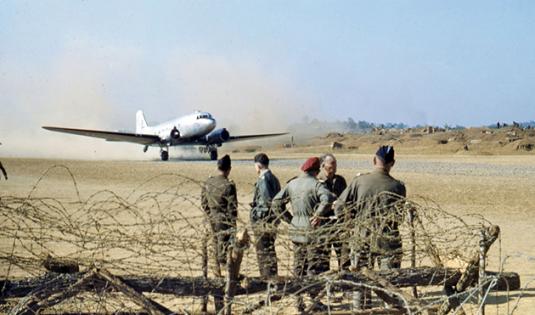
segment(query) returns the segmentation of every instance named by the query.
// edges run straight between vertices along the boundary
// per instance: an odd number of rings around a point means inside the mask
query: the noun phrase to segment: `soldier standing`
[[[8,178],[7,173],[4,167],[1,162],[0,160],[0,170],[3,174],[5,178],[6,181]],[[0,145],[2,144],[1,142]]]
[[[319,181],[325,184],[326,188],[338,198],[340,196],[347,186],[345,178],[337,174],[337,161],[333,154],[327,153],[320,158],[321,166],[321,171],[318,177]],[[337,227],[332,220],[329,220],[326,228],[330,233],[329,241],[330,241],[335,251],[337,258],[339,271],[344,267],[349,267],[349,259],[342,260],[342,243],[341,239],[344,231],[337,230]],[[328,217],[334,216],[334,211],[329,211]]]
[[[231,160],[229,156],[226,155],[217,161],[218,176],[209,176],[202,188],[201,199],[201,204],[202,208],[208,216],[213,235],[213,239],[216,259],[219,264],[226,264],[227,253],[230,243],[234,238],[236,233],[237,205],[238,205],[236,187],[233,181],[228,179],[231,169]]]
[[[328,153],[323,155],[320,159],[321,165],[321,171],[319,175],[318,174],[318,179],[326,185],[327,189],[333,193],[338,198],[345,189],[347,185],[345,178],[340,175],[336,174],[337,170],[337,161],[333,154]]]
[[[8,178],[7,173],[4,167],[1,162],[0,160],[0,169],[2,172],[5,178],[6,181]]]
[[[336,215],[340,218],[360,218],[364,219],[375,218],[379,220],[379,216],[388,217],[388,222],[380,222],[383,229],[374,233],[384,236],[377,239],[378,244],[368,244],[380,247],[372,251],[366,250],[360,252],[360,260],[357,267],[367,266],[371,268],[375,259],[378,258],[381,269],[399,268],[401,263],[401,240],[399,235],[397,215],[398,211],[397,206],[400,200],[406,196],[406,189],[404,184],[390,175],[391,170],[395,163],[393,146],[381,146],[377,151],[373,160],[374,170],[370,173],[356,176],[339,198],[335,208]]]
[[[320,170],[320,162],[318,157],[308,158],[301,168],[303,172],[300,176],[290,180],[286,186],[273,199],[273,210],[282,215],[284,220],[290,224],[289,233],[294,246],[294,275],[298,277],[317,274],[329,270],[329,244],[319,228],[331,209],[331,205],[335,198],[316,177]],[[292,206],[292,213],[282,210],[289,201]],[[303,310],[304,306],[302,299],[298,296],[298,309]],[[324,307],[320,302],[315,304],[316,309]]]
[[[250,217],[256,241],[255,244],[260,274],[263,278],[268,278],[277,276],[277,259],[275,249],[275,245],[276,231],[274,230],[276,222],[276,216],[271,210],[272,200],[281,189],[279,181],[269,168],[269,159],[267,155],[263,153],[259,153],[254,158],[255,167],[258,177],[255,187],[253,201],[251,204],[251,210]]]
[[[377,259],[381,269],[401,268],[402,246],[398,225],[401,220],[400,202],[406,195],[405,185],[391,176],[390,172],[395,163],[393,146],[381,146],[377,151],[373,160],[374,170],[370,173],[356,176],[340,196],[335,207],[336,216],[344,220],[353,220],[360,221],[359,232],[362,243],[357,246],[355,263],[357,269],[365,267],[372,269]],[[369,293],[367,292],[362,296],[368,298],[364,303],[369,303]]]

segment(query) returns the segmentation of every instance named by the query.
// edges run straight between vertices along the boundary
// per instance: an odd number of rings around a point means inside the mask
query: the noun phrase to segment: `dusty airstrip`
[[[407,155],[399,154],[392,176],[402,179],[407,187],[409,197],[422,196],[433,200],[443,209],[456,215],[479,214],[501,227],[501,238],[490,252],[488,269],[495,270],[502,264],[506,271],[514,271],[520,274],[524,291],[511,292],[508,305],[504,296],[490,297],[486,314],[507,313],[507,307],[513,308],[519,295],[524,295],[515,314],[533,314],[535,307],[535,167],[535,158],[529,155],[507,156],[451,155],[446,156],[430,155]],[[161,162],[156,160],[134,161],[84,161],[16,158],[2,158],[9,175],[9,181],[0,180],[0,197],[9,196],[25,197],[32,191],[41,175],[53,165],[65,165],[74,175],[82,200],[99,191],[108,190],[125,197],[141,185],[156,176],[163,174],[179,174],[200,180],[215,172],[215,163],[207,160],[198,160]],[[251,201],[255,176],[252,160],[253,153],[230,153],[234,159],[231,177],[237,184],[239,202],[245,204]],[[64,171],[53,170],[37,187],[31,195],[67,200],[74,196],[71,177]],[[298,174],[299,164],[310,154],[298,153],[288,154],[281,150],[267,151],[272,157],[271,167],[282,183]],[[339,164],[339,173],[349,180],[358,173],[371,170],[371,154],[338,154]],[[151,183],[151,189],[166,188],[165,176],[161,182]],[[248,215],[243,209],[239,216],[246,223]],[[189,193],[197,196],[200,192],[193,189]]]

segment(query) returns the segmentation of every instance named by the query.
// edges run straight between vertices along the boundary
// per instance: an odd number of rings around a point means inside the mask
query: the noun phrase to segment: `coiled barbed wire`
[[[207,242],[213,235],[200,204],[201,181],[177,174],[164,174],[153,177],[132,191],[124,198],[109,189],[97,192],[82,200],[76,179],[67,167],[55,166],[44,173],[27,197],[1,196],[0,201],[0,269],[6,280],[32,276],[40,276],[44,273],[43,262],[49,256],[75,262],[84,270],[97,265],[117,275],[149,276],[154,278],[177,277],[198,277],[203,275],[203,252]],[[458,217],[442,210],[439,205],[425,198],[414,198],[398,203],[396,212],[381,212],[373,217],[362,216],[356,219],[327,226],[314,232],[322,236],[323,243],[309,246],[324,246],[333,242],[330,238],[343,236],[343,242],[353,249],[372,244],[369,239],[363,239],[357,231],[393,221],[399,222],[399,237],[402,243],[402,267],[439,265],[462,269],[478,251],[479,230],[491,224],[481,216]],[[135,310],[139,308],[112,289],[93,292],[83,292],[58,305],[51,307],[48,312],[111,312],[119,310]],[[74,194],[69,200],[35,196],[37,191],[51,171],[57,169],[65,171],[71,176]],[[276,247],[280,276],[291,277],[293,268],[292,247],[287,223],[265,226],[277,233]],[[356,288],[367,286],[377,290],[386,290],[366,284],[337,279],[332,272],[318,278],[312,286],[323,286],[327,301],[339,301],[331,305],[343,309],[345,304],[351,304],[351,299],[341,292],[336,292],[332,286],[338,284],[352,285]],[[201,299],[192,297],[179,297],[153,293],[154,299],[182,312],[196,312],[200,309]],[[294,293],[279,296],[276,301],[266,303],[264,312],[285,313],[294,311]],[[246,277],[259,276],[254,246],[245,251],[240,273]],[[236,312],[243,312],[265,299],[261,294],[235,296],[233,302]],[[446,300],[446,296],[436,296],[435,291],[422,289],[420,299],[430,307]],[[251,228],[248,219],[249,209],[247,203],[239,203],[238,229]],[[476,314],[479,307],[467,294],[463,303]],[[210,259],[209,269],[212,274],[216,267],[215,259]],[[161,183],[164,177],[166,184],[154,189],[154,182]],[[336,259],[331,257],[330,265],[336,270]],[[417,216],[409,223],[409,211]],[[213,248],[209,245],[209,257],[214,256]],[[371,251],[381,252],[372,245]],[[517,302],[511,312],[518,308]]]

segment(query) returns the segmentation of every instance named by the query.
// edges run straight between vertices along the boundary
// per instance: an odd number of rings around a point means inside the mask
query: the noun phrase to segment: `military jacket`
[[[401,247],[401,238],[399,233],[398,226],[403,217],[402,206],[400,202],[406,195],[405,185],[392,177],[386,172],[378,169],[370,173],[355,177],[338,199],[335,206],[335,213],[337,217],[343,220],[349,220],[353,219],[357,220],[355,228],[359,231],[358,233],[363,239],[367,239],[372,251],[381,254],[394,251],[399,251]]]
[[[278,213],[282,212],[286,203],[290,202],[292,207],[292,213],[285,212],[287,215],[283,218],[292,225],[289,230],[292,241],[299,243],[305,243],[309,242],[312,236],[313,229],[311,225],[310,220],[314,215],[322,217],[326,216],[330,210],[335,197],[325,186],[313,176],[307,174],[303,174],[289,182],[273,199],[273,205],[274,211]]]
[[[237,211],[237,204],[238,206],[236,187],[233,181],[230,180],[221,175],[208,177],[202,188],[201,199],[201,205],[203,209],[211,219],[213,224],[219,225],[221,228],[236,227]]]
[[[335,174],[333,178],[329,179],[324,175],[326,174],[321,173],[318,177],[319,181],[323,183],[328,190],[335,195],[336,199],[340,196],[347,186],[347,184],[345,178],[339,175]],[[335,215],[334,214],[334,210],[331,209],[326,216],[330,217]]]
[[[280,183],[276,176],[268,169],[261,174],[258,179],[255,185],[253,201],[251,205],[252,209],[250,214],[251,220],[254,223],[260,220],[271,221],[274,219],[274,215],[270,211],[272,200],[279,191],[281,190]]]
[[[377,169],[370,173],[356,176],[339,197],[336,203],[335,208],[336,215],[340,217],[344,216],[344,212],[349,211],[353,217],[360,215],[363,211],[367,211],[371,216],[375,213],[374,209],[383,208],[387,207],[399,200],[402,197],[406,197],[406,189],[404,184],[400,181],[395,179],[383,170]]]
[[[321,173],[318,177],[319,181],[324,183],[327,189],[331,192],[336,195],[337,199],[340,196],[347,186],[347,184],[345,178],[337,174],[335,174],[333,178],[329,179],[324,175],[326,174]]]

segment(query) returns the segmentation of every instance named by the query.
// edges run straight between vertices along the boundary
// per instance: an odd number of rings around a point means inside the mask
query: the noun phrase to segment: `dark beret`
[[[376,153],[376,156],[380,158],[385,164],[387,164],[393,161],[394,161],[394,154],[395,154],[393,146],[388,146],[390,145],[386,146],[380,146]]]
[[[301,170],[305,172],[313,171],[315,170],[319,170],[320,168],[320,161],[318,157],[311,157],[307,159],[301,167]]]
[[[259,163],[265,166],[268,166],[269,164],[269,157],[264,153],[260,153],[256,155],[255,154],[254,161],[255,163]]]
[[[218,169],[222,171],[226,171],[230,169],[231,167],[231,157],[230,159],[229,155],[224,155],[222,158],[217,161],[217,165]]]

